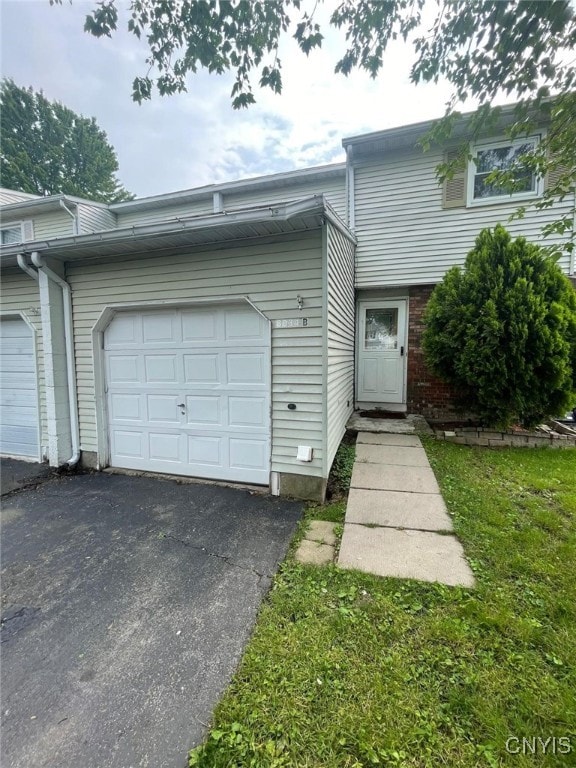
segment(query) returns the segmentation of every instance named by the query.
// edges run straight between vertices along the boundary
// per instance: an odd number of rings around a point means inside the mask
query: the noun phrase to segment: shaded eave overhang
[[[327,220],[352,242],[356,244],[356,239],[326,201],[324,195],[316,195],[294,202],[260,206],[233,212],[178,218],[162,223],[121,228],[83,235],[71,236],[39,241],[33,241],[2,247],[0,251],[0,264],[5,267],[17,265],[17,254],[36,252],[61,261],[72,261],[152,254],[156,251],[171,251],[230,242],[277,236],[319,229]]]
[[[421,139],[426,136],[441,118],[430,120],[350,137],[342,139],[342,144],[347,153],[348,158],[352,160],[376,154],[387,153],[418,148]],[[471,138],[470,123],[475,112],[463,113],[454,125],[450,139],[451,143]],[[514,122],[514,115],[517,104],[502,106],[498,120],[495,126],[491,126],[489,133],[502,131]]]

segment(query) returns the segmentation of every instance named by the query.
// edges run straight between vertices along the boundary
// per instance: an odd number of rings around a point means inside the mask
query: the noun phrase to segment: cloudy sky
[[[118,154],[120,181],[139,197],[217,182],[343,160],[341,137],[387,128],[440,116],[450,93],[446,85],[416,87],[409,82],[412,47],[397,43],[391,48],[380,76],[375,81],[360,72],[346,78],[333,72],[343,41],[334,32],[324,41],[323,51],[314,51],[307,60],[289,40],[280,54],[284,65],[284,90],[280,96],[264,91],[256,92],[257,105],[238,113],[230,107],[231,78],[199,74],[189,78],[189,93],[164,98],[155,95],[152,101],[139,106],[130,99],[132,78],[145,74],[145,46],[126,31],[125,26],[112,38],[97,39],[83,32],[84,19],[94,2],[82,0],[51,7],[48,0],[0,0],[1,72],[21,86],[30,86],[84,116],[94,116]],[[126,7],[129,0],[118,0],[119,7]]]

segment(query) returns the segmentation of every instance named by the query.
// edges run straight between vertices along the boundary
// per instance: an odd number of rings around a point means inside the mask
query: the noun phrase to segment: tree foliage
[[[41,92],[36,94],[32,89],[20,88],[12,80],[3,79],[0,89],[0,103],[2,111],[2,140],[0,152],[1,181],[3,186],[33,194],[44,195],[63,193],[104,202],[116,202],[134,198],[117,180],[118,161],[114,150],[107,140],[106,133],[99,128],[94,118],[86,118],[75,113],[60,103],[48,101]]]
[[[567,0],[326,0],[331,10],[328,25],[345,31],[346,47],[335,64],[335,71],[347,75],[356,68],[375,76],[389,73],[385,53],[391,41],[402,40],[415,49],[411,77],[414,84],[447,80],[453,91],[444,115],[422,144],[446,141],[460,115],[457,107],[471,97],[481,107],[468,126],[473,140],[498,123],[500,112],[492,106],[500,94],[517,99],[517,112],[506,128],[511,137],[527,134],[545,123],[551,127],[535,151],[524,155],[513,169],[495,172],[489,181],[512,191],[528,168],[552,181],[536,206],[543,209],[570,193],[576,182],[576,68],[573,52],[576,45],[576,21],[573,4]],[[255,103],[254,84],[280,94],[282,87],[282,61],[278,54],[282,39],[291,34],[304,54],[322,45],[325,29],[316,19],[320,0],[131,0],[128,30],[148,45],[144,74],[133,80],[133,97],[138,103],[151,98],[155,86],[162,96],[187,90],[188,76],[201,69],[220,74],[233,72],[232,103],[236,109]],[[118,0],[102,0],[86,18],[85,30],[98,37],[112,35],[119,25]],[[568,236],[568,250],[573,248],[573,220],[568,213],[547,226],[544,233]],[[460,158],[437,168],[441,180],[454,174],[459,163],[465,163],[468,150],[463,144]],[[433,5],[436,13],[429,29],[428,12]],[[60,4],[63,0],[50,0],[51,4]],[[561,97],[551,103],[550,95]]]
[[[464,406],[476,413],[489,425],[507,426],[516,420],[526,426],[532,426],[546,417],[557,416],[573,406],[576,387],[576,293],[553,259],[537,246],[529,243],[523,238],[512,239],[503,226],[499,225],[494,230],[486,229],[481,232],[462,269],[455,267],[448,271],[442,283],[435,288],[426,310],[423,345],[427,363],[434,372],[457,389]]]

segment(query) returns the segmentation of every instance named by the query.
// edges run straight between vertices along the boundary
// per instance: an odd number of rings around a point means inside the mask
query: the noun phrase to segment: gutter
[[[79,429],[76,379],[74,367],[74,349],[72,315],[71,289],[69,284],[47,266],[42,256],[37,252],[33,252],[31,256],[33,264],[37,267],[38,271],[42,270],[51,280],[59,285],[62,290],[64,309],[64,326],[66,350],[66,355],[68,394],[71,431],[72,455],[65,463],[71,468],[77,465],[80,457],[79,438]],[[38,275],[25,261],[23,254],[18,254],[17,260],[20,267],[34,279],[38,280]]]
[[[273,205],[268,204],[250,209],[174,219],[166,222],[125,227],[43,241],[34,241],[25,244],[35,251],[46,251],[53,248],[58,248],[58,256],[64,256],[67,250],[78,246],[115,245],[135,239],[147,240],[161,235],[188,231],[213,230],[233,225],[265,223],[269,221],[287,222],[293,217],[308,214],[325,215],[348,238],[356,243],[356,238],[334,212],[323,195],[314,195],[298,201]],[[0,253],[6,257],[13,255],[17,247],[3,246]],[[22,245],[18,244],[17,250],[22,251]]]

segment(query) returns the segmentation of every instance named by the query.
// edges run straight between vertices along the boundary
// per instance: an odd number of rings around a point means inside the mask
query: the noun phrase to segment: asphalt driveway
[[[284,555],[302,510],[301,504],[229,488],[117,475],[93,474],[48,479],[44,484],[4,497],[2,515],[2,765],[8,768],[36,766],[66,768],[183,768],[187,751],[201,740],[213,708],[235,670],[271,578]]]

